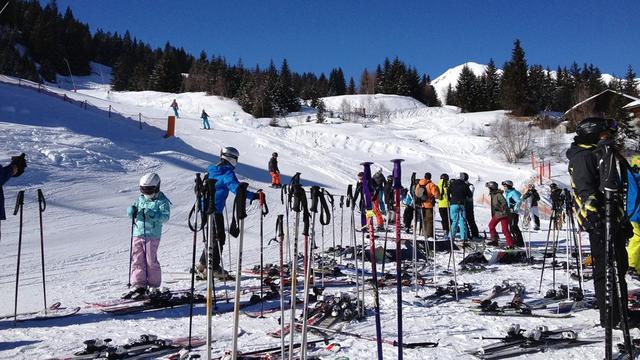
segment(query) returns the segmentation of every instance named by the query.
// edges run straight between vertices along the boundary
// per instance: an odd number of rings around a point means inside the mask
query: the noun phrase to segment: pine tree
[[[206,91],[208,86],[208,70],[209,63],[206,52],[202,50],[197,61],[196,60],[189,71],[188,76],[185,80],[185,91],[189,92],[193,92]]]
[[[621,90],[626,94],[635,97],[639,97],[638,86],[638,82],[636,79],[636,74],[633,70],[632,66],[628,64],[628,68],[624,80],[624,85]]]
[[[316,119],[317,123],[324,123],[325,121],[325,114],[326,110],[324,102],[322,99],[319,99],[317,105],[317,110]]]
[[[514,115],[529,115],[533,113],[527,94],[528,87],[527,80],[527,74],[528,68],[524,51],[520,45],[520,41],[517,38],[514,43],[511,60],[504,65],[503,70],[503,77],[501,91],[501,98],[503,106],[507,109],[511,110]]]
[[[493,59],[491,58],[483,75],[484,79],[483,90],[482,88],[483,98],[484,102],[483,107],[487,110],[491,111],[500,109],[500,95],[501,77],[496,67]]]
[[[451,84],[449,84],[447,89],[445,101],[446,105],[458,106],[457,99],[457,95],[455,91],[452,88]]]
[[[343,72],[341,68],[335,68],[330,71],[328,86],[328,96],[335,96],[344,95],[346,92],[346,86]]]
[[[346,93],[347,95],[351,95],[356,94],[356,89],[355,82],[352,76],[350,78]]]
[[[545,96],[546,84],[546,76],[545,71],[541,65],[533,65],[529,68],[528,83],[528,96],[531,100],[531,104],[534,110],[538,112],[547,108],[551,104],[547,104]]]
[[[300,102],[298,96],[295,94],[290,70],[286,59],[284,59],[282,64],[278,81],[279,96],[278,105],[281,113],[295,112],[300,110]]]
[[[476,85],[476,77],[469,67],[465,64],[462,69],[457,81],[456,90],[458,107],[459,105],[463,112],[471,112],[476,111],[477,106],[478,92]]]

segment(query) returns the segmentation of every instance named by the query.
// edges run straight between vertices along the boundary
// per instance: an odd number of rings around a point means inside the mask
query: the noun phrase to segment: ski
[[[546,312],[534,311],[530,309],[522,308],[498,307],[496,303],[491,304],[496,305],[483,308],[472,308],[471,311],[479,315],[490,316],[524,317],[551,318],[567,318],[574,316],[570,313],[554,313]]]
[[[156,297],[152,297],[145,300],[138,301],[111,306],[97,308],[102,312],[114,315],[127,315],[141,312],[159,310],[178,307],[188,305],[191,303],[191,293],[177,294],[168,292]],[[193,303],[204,303],[206,300],[205,296],[201,294],[194,294]],[[222,297],[215,300],[218,301],[226,301]]]
[[[37,314],[43,311],[44,310],[37,310],[39,311],[34,311],[18,313],[17,316],[25,316]],[[54,310],[61,307],[61,303],[60,302],[56,302],[48,307],[47,310]],[[4,315],[0,316],[0,320],[15,318],[16,314],[6,314],[8,315]]]
[[[49,308],[50,309],[40,311],[35,313],[19,315],[14,320],[18,322],[31,321],[38,321],[55,319],[67,317],[77,314],[81,309],[80,307],[72,307],[68,308],[59,306],[53,309]],[[13,318],[13,315],[12,317],[4,320],[9,320]]]
[[[412,301],[414,302],[403,301],[403,303],[421,307],[429,307],[453,301],[456,301],[455,293],[457,287],[458,296],[459,298],[471,295],[474,292],[473,285],[466,283],[462,285],[457,285],[452,281],[446,286],[437,286],[434,294],[422,297],[418,300]]]

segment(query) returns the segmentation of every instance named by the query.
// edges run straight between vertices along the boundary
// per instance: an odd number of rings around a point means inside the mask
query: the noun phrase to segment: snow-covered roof
[[[623,109],[629,109],[627,110],[638,108],[640,107],[640,99],[638,100],[632,101],[632,102],[624,106],[623,105]]]
[[[565,115],[569,113],[584,104],[593,100],[594,99],[599,97],[606,93],[610,93],[625,97],[634,102],[639,101],[640,101],[640,99],[628,95],[621,92],[616,91],[609,89],[607,89],[580,102],[576,104],[564,113]]]

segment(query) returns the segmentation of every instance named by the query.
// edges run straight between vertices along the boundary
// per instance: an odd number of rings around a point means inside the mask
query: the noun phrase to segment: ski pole
[[[420,211],[417,206],[414,198],[414,222],[413,251],[412,253],[413,257],[414,282],[414,296],[418,298],[418,282],[417,277],[418,273],[417,262],[417,243],[418,221],[418,211]],[[425,251],[428,255],[428,249],[425,249]],[[421,220],[424,221],[424,219]]]
[[[24,191],[22,190],[18,192],[18,193],[14,210],[13,215],[17,215],[19,211],[19,233],[18,250],[17,259],[16,282],[15,290],[14,311],[14,322],[17,322],[18,291],[19,285],[19,277],[20,267],[21,251],[23,220]]]
[[[393,184],[395,203],[395,218],[396,252],[396,286],[397,296],[396,300],[397,304],[397,324],[398,338],[397,342],[398,346],[398,360],[403,360],[403,329],[402,306],[402,295],[401,254],[401,236],[400,213],[400,193],[402,188],[401,181],[401,163],[404,159],[395,159],[391,161],[394,165],[393,172]]]
[[[280,278],[280,309],[281,315],[280,319],[281,331],[281,359],[285,359],[285,340],[284,329],[285,325],[284,318],[284,254],[284,240],[283,219],[284,215],[281,214],[277,216],[276,227],[276,234],[279,240],[279,256],[280,264],[279,272]]]
[[[207,327],[207,336],[206,340],[207,352],[207,360],[211,360],[212,338],[212,320],[213,308],[216,301],[215,296],[215,284],[213,278],[213,241],[215,241],[216,225],[214,217],[215,209],[215,188],[216,180],[208,178],[205,185],[207,194],[206,209],[205,211],[208,218],[207,223],[208,228],[207,241],[207,305],[206,309]]]
[[[46,315],[47,309],[46,290],[45,267],[44,243],[43,230],[43,223],[42,214],[46,209],[46,202],[45,198],[41,189],[37,189],[38,200],[39,204],[39,216],[40,234],[41,256],[42,271],[43,289],[44,309]]]
[[[238,245],[238,252],[236,280],[234,306],[233,330],[232,349],[232,359],[237,360],[238,356],[238,338],[240,307],[241,277],[242,265],[242,258],[244,230],[244,220],[247,216],[246,209],[246,201],[248,184],[245,182],[241,182],[237,190],[234,205],[235,216],[239,224],[240,231]]]
[[[360,277],[358,264],[357,247],[357,240],[355,232],[355,203],[353,195],[353,189],[352,184],[349,184],[347,188],[346,206],[351,208],[350,227],[350,232],[349,237],[352,241],[354,261],[354,265],[356,273],[355,280],[355,287],[357,303],[358,315],[359,319],[363,316],[361,303],[362,305],[364,301],[360,301],[360,290],[359,281]]]
[[[362,186],[363,190],[367,220],[370,238],[370,251],[373,286],[374,309],[377,343],[377,354],[378,360],[383,360],[381,325],[378,287],[378,283],[375,254],[375,238],[373,221],[372,198],[371,190],[369,187],[369,181],[371,181],[371,162],[365,162],[361,164],[364,168],[364,174]]]
[[[129,289],[131,286],[131,277],[132,257],[133,238],[134,236],[134,229],[136,226],[137,217],[137,213],[138,211],[136,206],[133,206],[132,219],[131,228],[130,247],[129,266],[128,281],[127,285]]]
[[[343,233],[344,213],[344,202],[345,198],[343,194],[340,197],[340,202],[339,204],[341,213],[340,232],[340,248],[342,251],[343,247]],[[342,256],[339,257],[340,265],[342,265]]]
[[[300,185],[300,173],[298,172],[291,179],[289,190],[289,201],[295,214],[294,227],[295,228],[294,235],[293,254],[292,258],[291,277],[290,328],[289,360],[293,360],[293,347],[295,339],[295,334],[296,330],[295,323],[297,295],[297,279],[298,257],[298,243],[300,219],[300,212],[304,210],[303,217],[304,215],[303,221],[305,225],[308,224],[307,216],[308,210],[306,206],[306,196]],[[303,232],[307,232],[306,228]]]
[[[304,278],[303,303],[304,301],[302,324],[302,334],[301,359],[306,360],[307,356],[307,332],[308,306],[310,283],[312,278],[311,271],[311,262],[312,264],[311,254],[312,242],[314,242],[315,236],[315,222],[318,209],[318,205],[321,189],[317,186],[311,186],[311,205],[309,210],[312,214],[311,227],[310,235],[305,233],[305,244],[307,244],[306,248],[304,265],[305,264]]]
[[[440,344],[437,342],[426,342],[404,343],[399,343],[394,340],[380,339],[373,337],[366,336],[352,332],[349,332],[337,329],[323,327],[312,325],[308,325],[309,328],[316,329],[322,332],[332,333],[352,337],[365,340],[373,341],[390,345],[397,347],[408,348],[412,349],[417,348],[433,348],[438,346]]]
[[[544,272],[546,263],[546,259],[551,231],[552,225],[555,221],[555,216],[556,210],[552,208],[551,216],[549,220],[549,224],[548,231],[545,244],[545,249],[543,255],[543,261],[540,278],[539,285],[539,289],[538,293],[541,293],[541,290]]]
[[[263,257],[263,246],[264,234],[263,229],[264,217],[268,214],[269,210],[264,198],[264,192],[258,192],[259,198],[259,205],[261,213],[260,220],[260,299],[261,309],[260,318],[264,318],[263,314],[264,310],[264,296],[263,292],[264,288],[264,278]]]
[[[455,256],[454,251],[454,238],[455,234],[452,229],[450,207],[450,202],[451,200],[449,191],[447,193],[447,211],[449,215],[448,217],[450,233],[450,260],[453,264],[454,282],[454,289],[456,302],[460,301],[459,300],[458,291],[457,276],[457,272]],[[457,219],[461,219],[463,216],[463,207],[462,209],[459,204],[457,207],[458,216]],[[457,226],[462,231],[459,225],[459,220]]]
[[[195,283],[195,269],[197,238],[197,233],[204,228],[205,222],[203,221],[198,227],[198,216],[202,216],[202,195],[203,189],[202,180],[199,173],[196,174],[194,190],[195,194],[195,201],[188,217],[188,225],[193,234],[193,240],[191,270],[190,304],[189,315],[189,339],[188,350],[192,349],[192,336],[193,314]],[[191,221],[192,216],[194,216],[193,225]],[[202,218],[206,220],[206,217]]]

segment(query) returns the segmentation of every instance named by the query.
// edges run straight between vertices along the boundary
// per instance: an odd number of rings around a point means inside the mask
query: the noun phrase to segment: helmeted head
[[[551,183],[549,186],[549,188],[553,191],[558,189],[558,187],[556,183]]]
[[[158,194],[160,190],[160,186],[161,180],[158,174],[154,173],[147,173],[141,177],[140,182],[139,180],[140,192],[148,199],[154,199]]]
[[[432,176],[433,175],[429,172],[425,172],[424,177],[426,179],[431,180]]]
[[[278,157],[278,153],[277,152],[273,152],[272,155],[272,157],[277,158]]]
[[[513,182],[510,180],[505,180],[500,184],[503,186],[507,188],[508,189],[514,188],[513,187]]]
[[[465,181],[465,182],[468,181],[469,177],[469,175],[465,172],[461,172],[459,176],[460,180]]]
[[[224,147],[223,149],[222,147],[220,154],[220,158],[225,160],[231,165],[235,168],[237,164],[239,156],[239,152],[236,148],[232,147]]]
[[[449,180],[449,178],[448,174],[444,173],[442,175],[441,173],[440,179],[447,181]]]
[[[535,184],[531,183],[528,185],[528,189],[531,190],[535,190]]]
[[[364,172],[359,172],[357,175],[358,180],[361,181],[362,181],[364,176]]]
[[[608,119],[597,117],[589,117],[581,121],[576,128],[576,140],[581,143],[590,144],[595,144],[602,138],[610,136],[616,132],[618,128],[617,122],[613,119]]]
[[[490,182],[486,182],[485,185],[489,190],[493,191],[498,190],[498,186],[497,182],[493,181],[488,181]]]

